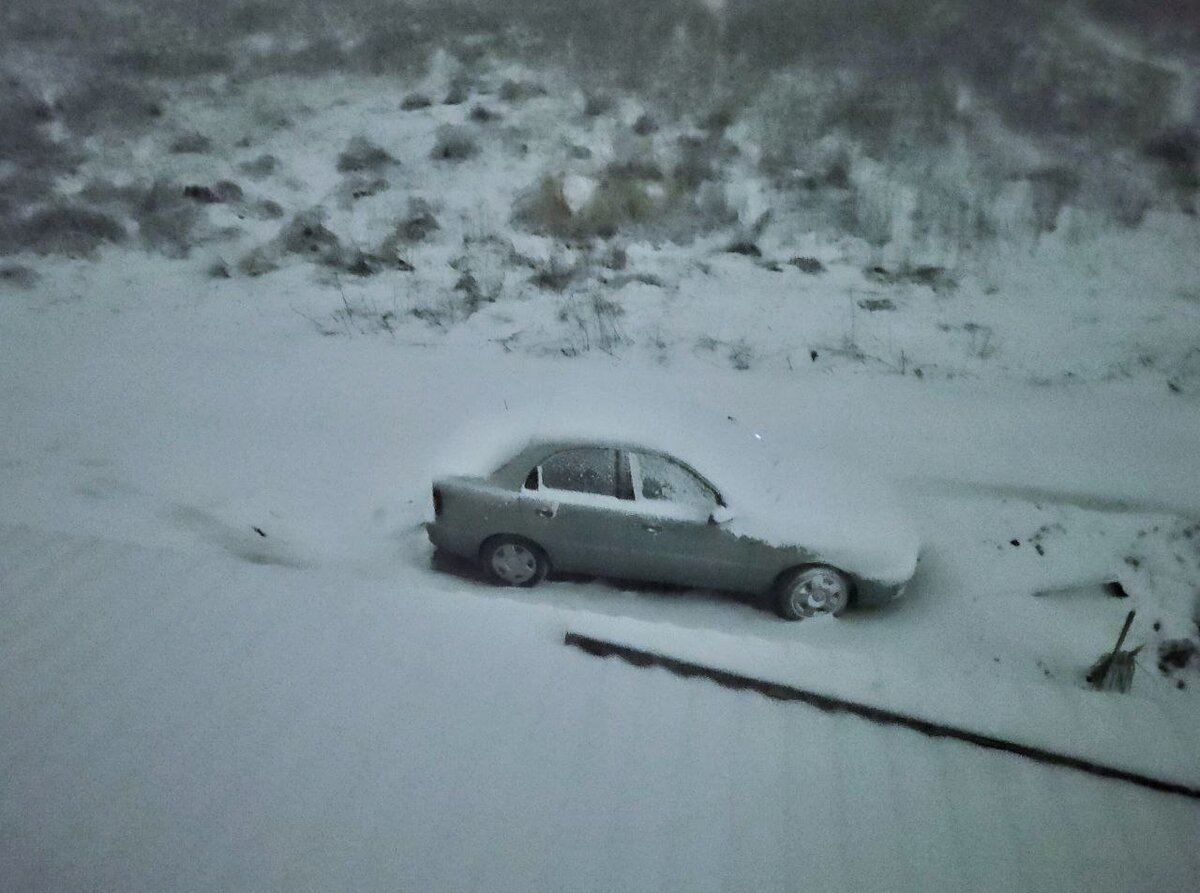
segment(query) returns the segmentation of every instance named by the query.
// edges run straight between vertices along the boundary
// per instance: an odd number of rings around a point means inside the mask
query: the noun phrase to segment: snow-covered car
[[[663,451],[625,442],[540,440],[524,447],[487,476],[446,476],[434,481],[432,491],[434,520],[425,527],[435,547],[479,563],[484,573],[498,585],[530,587],[554,570],[722,590],[771,594],[779,615],[794,620],[824,612],[839,615],[848,608],[880,604],[899,596],[914,573],[919,545],[910,523],[877,488],[868,500],[828,495],[802,485],[784,500],[778,491],[767,507],[720,488],[686,462]],[[793,521],[777,509],[791,504]]]

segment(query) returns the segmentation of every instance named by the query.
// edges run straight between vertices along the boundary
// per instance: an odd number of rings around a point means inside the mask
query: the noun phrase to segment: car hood
[[[813,553],[817,559],[866,579],[890,585],[907,581],[914,573],[920,544],[916,526],[890,483],[860,470],[847,468],[834,461],[809,455],[794,464],[783,460],[773,463],[768,476],[744,475],[738,489],[728,489],[733,517],[726,527],[732,532],[781,547],[799,547]]]

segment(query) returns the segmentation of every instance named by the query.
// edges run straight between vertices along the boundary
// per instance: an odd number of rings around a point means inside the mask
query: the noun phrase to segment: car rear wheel
[[[778,589],[777,610],[781,617],[790,620],[799,620],[822,613],[829,613],[837,616],[843,613],[849,605],[852,593],[851,583],[845,575],[833,568],[818,566],[798,569],[784,576]]]
[[[514,587],[533,587],[544,579],[549,569],[548,561],[543,551],[530,541],[514,536],[498,536],[487,541],[481,550],[480,557],[482,568],[491,581],[499,585]]]

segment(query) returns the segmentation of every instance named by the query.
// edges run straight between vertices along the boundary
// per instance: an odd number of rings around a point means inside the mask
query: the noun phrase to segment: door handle
[[[644,529],[648,532],[652,534],[656,534],[661,533],[662,527],[658,525],[644,525]]]
[[[545,518],[553,518],[555,514],[555,509],[547,507],[536,509],[536,514]]]

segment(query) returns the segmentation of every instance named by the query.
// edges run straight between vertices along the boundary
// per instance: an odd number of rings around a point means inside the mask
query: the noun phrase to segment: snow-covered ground
[[[821,886],[912,889],[1134,889],[1149,879],[1172,886],[1193,875],[1197,811],[1188,801],[741,694],[566,652],[560,638],[570,628],[1190,784],[1200,784],[1195,683],[1180,691],[1154,664],[1159,641],[1189,636],[1198,574],[1195,481],[1200,415],[1142,382],[1048,387],[798,371],[793,375],[590,357],[533,358],[497,348],[423,348],[382,338],[317,338],[300,315],[211,295],[200,280],[190,296],[177,281],[156,301],[141,290],[18,294],[1,309],[3,591],[6,857],[19,888],[258,889],[406,886],[428,889],[584,889],[617,877],[625,889],[790,889],[800,877],[824,877]],[[788,624],[745,599],[568,580],[521,592],[494,590],[460,569],[434,570],[420,524],[428,515],[428,482],[461,431],[572,389],[667,406],[682,397],[756,425],[785,450],[790,439],[849,451],[901,482],[922,529],[926,550],[911,593],[884,611]],[[1139,609],[1131,641],[1147,644],[1130,696],[1088,693],[1080,677],[1112,640],[1128,607]],[[1116,576],[1131,594],[1120,601],[1094,587],[1036,596],[1032,593]],[[69,272],[82,287],[94,267]],[[127,277],[145,261],[124,256]]]
[[[207,76],[156,85],[167,96],[155,127],[73,137],[53,113],[35,127],[83,152],[53,183],[56,200],[110,213],[125,235],[71,257],[12,249],[33,217],[1,233],[0,358],[0,890],[231,890],[1173,890],[1195,885],[1200,817],[1195,801],[582,654],[561,644],[568,629],[1200,787],[1200,656],[1159,666],[1164,647],[1200,645],[1200,279],[1194,269],[1197,219],[1160,200],[1131,228],[1068,200],[1046,228],[1031,177],[1013,179],[988,200],[993,237],[981,246],[913,231],[917,194],[855,148],[843,184],[789,192],[757,165],[767,141],[750,114],[707,135],[698,115],[669,118],[630,92],[603,104],[560,71],[440,55],[411,76]],[[629,405],[687,439],[693,410],[755,431],[792,462],[828,452],[897,483],[925,544],[907,596],[882,610],[785,624],[752,598],[560,578],[531,590],[495,590],[464,566],[435,564],[424,534],[432,475],[459,469],[518,418],[565,424]],[[1130,694],[1093,693],[1082,678],[1136,608],[1128,646],[1142,645]],[[813,224],[815,203],[859,203],[883,222],[875,240]],[[24,86],[49,98],[73,72],[22,59]]]
[[[256,566],[227,555],[178,551],[6,526],[0,539],[6,586],[3,663],[3,860],[5,887],[14,890],[636,890],[1122,890],[1187,889],[1200,867],[1193,844],[1200,826],[1194,802],[909,732],[870,725],[562,648],[562,630],[588,615],[577,604],[556,605],[557,586],[541,604],[522,604],[415,567],[382,582],[339,571]]]

